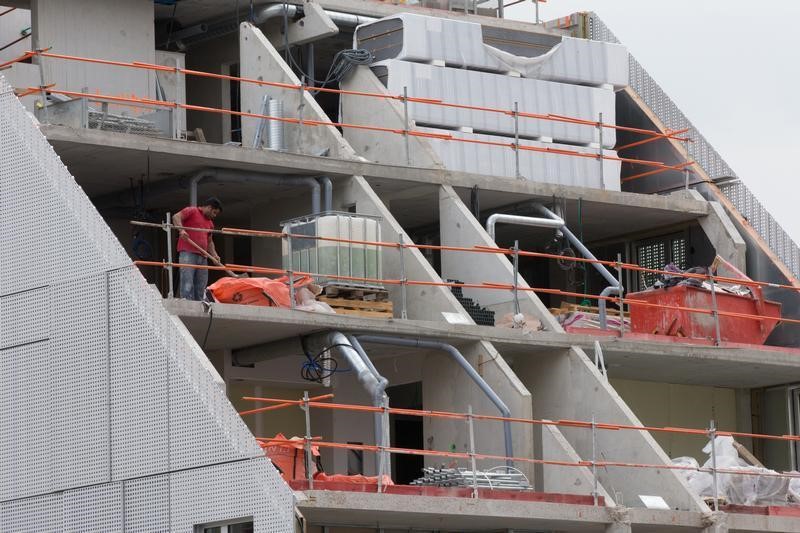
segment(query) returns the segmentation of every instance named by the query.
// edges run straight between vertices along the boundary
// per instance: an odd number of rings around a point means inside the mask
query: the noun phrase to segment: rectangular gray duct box
[[[405,86],[410,97],[438,99],[445,102],[512,110],[516,100],[520,112],[560,115],[596,122],[601,112],[605,123],[615,123],[615,96],[612,90],[545,81],[395,60],[385,60],[373,66],[372,70],[384,84],[390,94],[402,94]],[[470,128],[480,133],[514,135],[514,118],[506,114],[410,102],[409,107],[409,118],[419,125],[449,129]],[[519,121],[519,135],[526,137],[545,137],[561,143],[586,145],[599,142],[598,130],[595,126],[521,117]],[[616,142],[616,131],[606,128],[603,132],[603,144],[605,148],[613,148]]]
[[[621,161],[604,159],[602,174],[599,160],[595,157],[581,157],[524,150],[520,150],[520,173],[528,181],[620,191]],[[425,138],[448,170],[514,178],[516,173],[514,149],[509,148],[433,138]],[[484,141],[513,143],[514,138],[486,135],[472,134],[428,128],[416,128],[422,131]],[[596,149],[525,140],[521,140],[520,145],[571,151],[596,155]],[[604,150],[605,156],[617,156],[616,152],[612,150]]]
[[[370,50],[376,61],[395,59],[421,63],[438,63],[462,68],[500,73],[516,72],[525,77],[591,86],[612,85],[619,88],[628,84],[628,53],[625,47],[618,44],[539,33],[505,29],[483,28],[480,24],[407,13],[402,13],[357,27],[354,36],[354,47]]]

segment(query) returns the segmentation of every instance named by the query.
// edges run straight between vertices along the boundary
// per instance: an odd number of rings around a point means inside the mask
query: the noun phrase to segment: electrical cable
[[[213,320],[213,307],[209,307],[209,319],[207,329],[205,333],[203,342],[202,347],[204,351],[205,349],[206,345],[212,324]]]
[[[318,383],[322,383],[324,379],[331,377],[334,373],[347,372],[351,370],[349,368],[343,369],[338,369],[338,361],[333,357],[324,355],[334,348],[342,346],[352,348],[349,344],[341,343],[334,344],[326,347],[315,355],[312,355],[307,348],[305,338],[301,338],[301,345],[304,353],[307,359],[303,364],[301,368],[301,376],[304,380]]]

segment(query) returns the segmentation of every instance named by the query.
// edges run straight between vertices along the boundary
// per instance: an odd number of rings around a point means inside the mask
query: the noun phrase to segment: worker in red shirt
[[[179,254],[178,259],[179,263],[189,265],[207,265],[207,254],[219,263],[220,258],[216,251],[211,232],[188,229],[179,229],[179,233],[177,249]],[[174,225],[183,228],[214,229],[213,221],[223,209],[221,203],[217,198],[211,197],[197,207],[189,206],[174,215],[172,220]],[[181,267],[179,291],[181,298],[199,301],[203,299],[208,279],[208,270],[203,268]]]

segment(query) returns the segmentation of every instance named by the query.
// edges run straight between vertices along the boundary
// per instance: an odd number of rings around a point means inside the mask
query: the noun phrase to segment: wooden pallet
[[[384,289],[378,288],[353,287],[338,285],[328,285],[323,288],[322,296],[337,299],[357,300],[366,301],[384,302],[388,300],[388,292]]]
[[[393,303],[390,301],[380,301],[340,298],[335,298],[327,296],[318,296],[318,301],[324,302],[331,306],[338,314],[353,315],[365,317],[393,318]]]
[[[584,312],[588,313],[599,314],[599,307],[593,306],[584,306],[577,304],[562,302],[560,308],[550,308],[549,311],[554,315],[565,314],[571,312]],[[618,316],[620,311],[608,304],[606,311],[608,316]]]

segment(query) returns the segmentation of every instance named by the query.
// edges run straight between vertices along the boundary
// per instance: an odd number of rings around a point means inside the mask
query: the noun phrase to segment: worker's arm
[[[182,212],[184,211],[181,211],[172,216],[172,221],[174,226],[183,227]],[[188,237],[187,231],[183,229],[179,229],[178,234],[179,238],[184,238]]]
[[[220,262],[220,257],[217,253],[215,247],[213,239],[211,234],[209,234],[208,241],[208,248],[207,250],[210,255],[215,258],[217,262]]]

